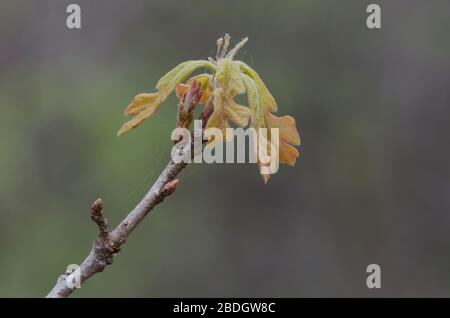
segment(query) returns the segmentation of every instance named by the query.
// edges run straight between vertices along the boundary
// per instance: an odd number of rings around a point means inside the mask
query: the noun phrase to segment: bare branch
[[[107,221],[103,213],[103,204],[101,199],[97,199],[92,206],[91,211],[91,218],[97,225],[99,229],[99,238],[93,242],[92,249],[80,266],[80,280],[82,285],[88,279],[95,274],[103,271],[107,265],[112,264],[114,255],[119,252],[121,247],[126,241],[129,236],[137,226],[156,205],[175,192],[179,181],[176,178],[181,171],[185,168],[187,164],[183,162],[179,163],[170,160],[153,185],[141,201],[137,205],[122,221],[115,229],[109,232],[107,226]],[[58,278],[56,284],[47,296],[47,298],[67,298],[76,288],[66,282],[70,273],[65,273]],[[203,128],[212,112],[211,100],[207,104],[200,117],[203,121]],[[183,105],[191,110],[195,105],[199,98],[190,98],[190,105]],[[196,83],[192,87],[197,90]]]

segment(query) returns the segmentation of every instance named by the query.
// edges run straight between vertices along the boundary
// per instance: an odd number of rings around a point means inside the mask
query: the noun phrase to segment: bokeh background
[[[46,295],[68,264],[82,262],[98,232],[88,215],[91,202],[101,196],[110,224],[114,227],[141,198],[168,161],[172,144],[169,139],[175,120],[176,98],[171,98],[157,114],[138,129],[118,139],[115,132],[126,121],[122,111],[136,93],[152,91],[158,78],[181,61],[214,56],[216,39],[228,31],[236,41],[247,35],[250,41],[237,57],[257,69],[279,103],[279,113],[295,116],[304,143],[296,167],[284,167],[264,186],[254,165],[190,165],[182,174],[177,192],[154,210],[131,236],[112,266],[88,281],[73,297],[214,297],[309,297],[450,296],[450,170],[449,166],[450,104],[450,1],[374,1],[382,7],[382,29],[370,31],[365,25],[367,1],[304,0],[290,1],[210,1],[76,0],[82,11],[82,30],[70,30],[65,27],[67,1],[1,0],[0,11],[0,297],[40,297]],[[381,265],[382,289],[370,291],[366,286],[366,265],[374,263]]]

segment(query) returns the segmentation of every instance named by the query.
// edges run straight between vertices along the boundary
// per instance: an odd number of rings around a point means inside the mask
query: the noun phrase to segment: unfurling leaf
[[[119,136],[128,131],[138,126],[139,125],[146,119],[153,115],[157,108],[156,104],[153,104],[141,112],[136,116],[132,119],[123,125],[118,132],[118,136]]]
[[[299,134],[296,128],[296,124],[294,118],[290,116],[277,117],[271,113],[266,113],[265,118],[267,127],[278,128],[280,129],[280,138],[290,144],[296,145],[300,145],[301,142]]]
[[[297,149],[282,140],[281,139],[279,146],[279,155],[280,163],[286,164],[291,166],[295,165],[296,161],[296,159],[299,155],[299,153]]]
[[[182,103],[188,103],[190,88],[195,80],[198,104],[207,104],[208,110],[213,109],[205,128],[217,128],[222,134],[222,139],[212,133],[210,137],[214,136],[214,141],[222,140],[229,141],[233,137],[225,134],[230,122],[242,128],[249,126],[257,130],[263,128],[267,128],[267,136],[256,135],[267,145],[267,153],[260,155],[258,148],[262,145],[254,139],[254,149],[257,153],[257,163],[265,183],[269,180],[268,168],[273,158],[278,158],[280,163],[294,165],[300,152],[292,145],[300,145],[301,140],[293,117],[289,116],[276,117],[273,113],[277,111],[277,103],[267,87],[256,71],[243,62],[234,60],[234,56],[241,47],[248,41],[247,37],[239,42],[232,50],[228,51],[230,38],[227,34],[224,38],[218,40],[216,59],[186,61],[173,68],[159,80],[156,86],[158,92],[138,94],[126,109],[124,114],[136,116],[119,129],[119,135],[136,127],[155,112],[174,90]],[[246,93],[248,106],[240,105],[235,102],[234,97]],[[204,67],[208,72],[190,77],[193,72]],[[187,128],[192,120],[192,116],[187,118],[185,125]],[[270,131],[273,128],[279,129],[278,133]],[[269,164],[264,158],[268,156]],[[272,147],[278,144],[279,147]]]
[[[143,93],[135,96],[134,100],[129,104],[125,111],[126,116],[139,114],[142,111],[152,105],[159,96],[159,94],[157,93]]]
[[[240,61],[238,62],[241,68],[243,73],[249,76],[254,82],[260,95],[260,99],[261,107],[270,111],[273,112],[277,111],[277,105],[275,100],[264,83],[261,79],[256,71],[246,64]]]
[[[242,78],[242,74],[238,63],[228,58],[224,58],[219,60],[217,64],[217,68],[215,77],[217,81],[224,90],[225,96],[238,95],[245,93],[245,87]]]
[[[188,77],[191,73],[200,68],[206,68],[214,72],[215,67],[211,62],[202,60],[196,61],[188,61],[180,64],[170,71],[159,80],[156,86],[158,93],[142,94],[137,95],[131,104],[127,108],[125,112],[128,115],[136,115],[136,117],[123,125],[117,134],[120,135],[136,127],[146,119],[153,115],[154,113],[173,91],[177,85]]]
[[[243,80],[247,93],[248,102],[252,113],[251,118],[251,127],[256,128],[264,128],[265,126],[263,114],[260,104],[260,96],[254,81],[247,75],[243,75]]]
[[[214,108],[213,112],[208,121],[206,127],[207,129],[212,128],[216,128],[220,130],[222,134],[222,138],[219,138],[221,136],[214,136],[218,138],[214,140],[214,142],[221,140],[230,141],[232,136],[228,136],[226,132],[226,128],[230,128],[224,110],[223,94],[224,90],[221,88],[216,88],[213,93],[213,102]],[[208,140],[211,142],[211,139]]]
[[[156,87],[161,95],[163,99],[161,102],[165,100],[170,93],[175,89],[176,85],[184,80],[192,73],[196,70],[200,68],[206,68],[210,70],[214,70],[215,66],[211,62],[203,60],[199,60],[197,61],[190,61],[182,63],[164,76],[158,82]]]
[[[226,99],[225,104],[224,110],[226,118],[234,122],[237,126],[242,127],[246,127],[248,124],[251,113],[250,109],[247,107],[240,105],[236,103],[231,99]]]

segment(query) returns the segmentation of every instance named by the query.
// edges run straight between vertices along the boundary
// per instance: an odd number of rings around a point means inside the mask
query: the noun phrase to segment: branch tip
[[[103,203],[101,199],[100,198],[96,200],[95,200],[91,208],[91,218],[97,225],[99,229],[99,236],[102,237],[107,237],[109,232],[108,229],[107,220],[104,215],[103,212]]]
[[[248,37],[244,37],[240,42],[238,42],[232,50],[230,50],[226,56],[228,58],[233,58],[236,53],[248,42]]]
[[[97,198],[92,205],[91,210],[93,214],[101,214],[103,209],[103,203],[101,198]]]

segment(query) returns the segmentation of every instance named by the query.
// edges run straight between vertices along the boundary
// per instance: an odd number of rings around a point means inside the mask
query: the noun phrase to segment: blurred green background
[[[373,1],[298,0],[294,1],[170,1],[110,0],[42,1],[1,0],[0,11],[0,297],[40,297],[46,295],[68,264],[82,262],[98,232],[89,215],[90,204],[101,196],[110,225],[114,226],[136,205],[168,161],[172,144],[169,139],[175,120],[176,99],[172,97],[156,115],[139,128],[118,139],[115,132],[126,120],[122,111],[136,93],[153,91],[158,78],[183,60],[206,58],[215,54],[215,40],[227,32],[236,41],[247,35],[250,43],[236,56],[258,70],[278,102],[279,114],[294,115],[304,143],[296,167],[284,167],[264,186],[254,165],[191,165],[182,173],[177,193],[158,206],[133,234],[110,267],[87,282],[73,297],[202,297],[399,296],[450,296],[450,170],[449,166],[450,104],[450,1],[375,1],[382,7],[382,29],[366,29],[366,6]],[[66,6],[75,1],[82,9],[82,30],[66,29]],[[366,265],[373,263],[381,265],[382,289],[370,291],[366,286]]]

